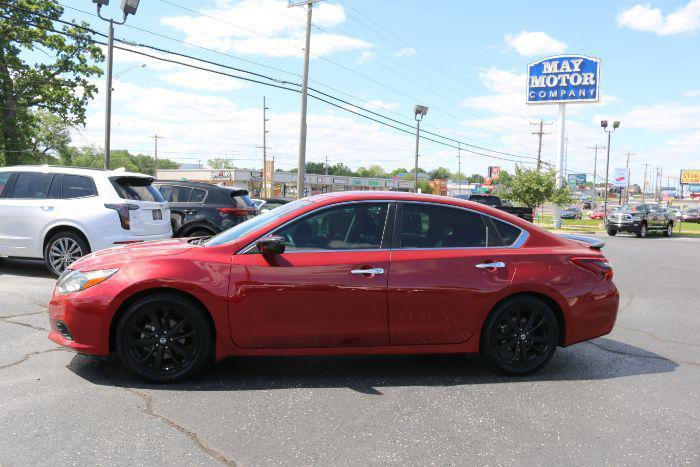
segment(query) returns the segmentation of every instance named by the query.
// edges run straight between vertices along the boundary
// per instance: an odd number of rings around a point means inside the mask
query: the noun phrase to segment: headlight
[[[98,284],[106,280],[118,271],[118,269],[107,269],[82,272],[78,270],[71,271],[59,278],[57,284],[58,291],[63,294],[75,292],[83,290]]]

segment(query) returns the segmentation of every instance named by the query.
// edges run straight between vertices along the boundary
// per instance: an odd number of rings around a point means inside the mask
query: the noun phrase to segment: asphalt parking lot
[[[524,464],[700,464],[700,239],[651,237],[644,240],[622,235],[608,239],[605,252],[613,264],[622,299],[618,323],[611,335],[558,351],[549,366],[535,376],[516,378],[495,375],[478,357],[450,356],[235,358],[218,364],[190,383],[158,387],[145,384],[123,371],[115,361],[96,360],[65,351],[47,340],[46,306],[54,284],[39,262],[0,260],[0,465],[201,464],[257,465],[286,464]]]

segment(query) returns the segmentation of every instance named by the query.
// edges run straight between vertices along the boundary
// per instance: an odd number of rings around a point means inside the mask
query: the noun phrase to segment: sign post
[[[557,188],[561,188],[564,184],[564,169],[563,165],[565,149],[565,137],[566,103],[576,103],[599,102],[599,82],[600,60],[582,55],[559,55],[542,59],[532,63],[528,66],[526,103],[531,105],[538,104],[559,104],[559,137],[556,166],[557,174]],[[561,228],[560,208],[555,205],[554,222],[554,228]]]

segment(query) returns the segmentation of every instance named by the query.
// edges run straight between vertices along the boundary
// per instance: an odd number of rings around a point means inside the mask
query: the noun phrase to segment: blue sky
[[[557,106],[525,106],[525,73],[528,62],[557,53],[581,53],[602,59],[601,104],[568,105],[568,171],[593,171],[592,145],[606,143],[599,119],[621,120],[622,126],[613,136],[611,167],[624,166],[625,152],[631,151],[632,180],[641,182],[644,162],[663,168],[665,174],[676,176],[681,168],[700,168],[700,62],[696,59],[700,45],[700,0],[591,2],[569,6],[559,2],[510,2],[325,0],[315,7],[310,79],[313,87],[411,124],[413,104],[420,103],[431,107],[423,123],[426,129],[495,150],[528,157],[536,156],[537,140],[529,123],[540,118],[555,122],[543,140],[543,161],[555,161]],[[267,96],[270,117],[268,143],[281,169],[295,166],[299,120],[299,95],[117,51],[114,74],[145,62],[146,67],[130,70],[114,83],[112,147],[151,153],[153,133],[165,137],[158,143],[162,155],[187,163],[227,156],[243,167],[260,167],[262,136],[262,96]],[[115,36],[176,51],[296,82],[301,80],[304,15],[302,8],[286,8],[286,0],[145,0],[127,24],[150,32],[119,26]],[[414,138],[311,99],[309,106],[308,159],[357,166],[377,163],[388,169],[412,166]],[[429,170],[440,165],[457,170],[457,150],[425,141],[421,147],[421,167]],[[101,145],[103,128],[103,95],[90,106],[87,127],[74,136],[77,144]],[[511,169],[514,163],[462,152],[463,173],[484,173],[489,164]],[[91,15],[95,7],[85,0],[60,0],[63,4],[89,13],[66,8],[66,16],[87,21],[103,32],[107,25]],[[119,15],[117,0],[102,13]],[[599,174],[605,158],[599,157]],[[174,41],[151,33],[171,36]]]

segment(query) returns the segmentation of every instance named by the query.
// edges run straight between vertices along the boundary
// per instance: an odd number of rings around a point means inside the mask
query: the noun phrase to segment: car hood
[[[159,257],[178,255],[190,250],[196,246],[190,243],[185,239],[179,238],[159,241],[147,242],[142,242],[108,248],[85,256],[71,265],[70,269],[94,270],[99,268],[115,266],[126,262],[147,260]]]

